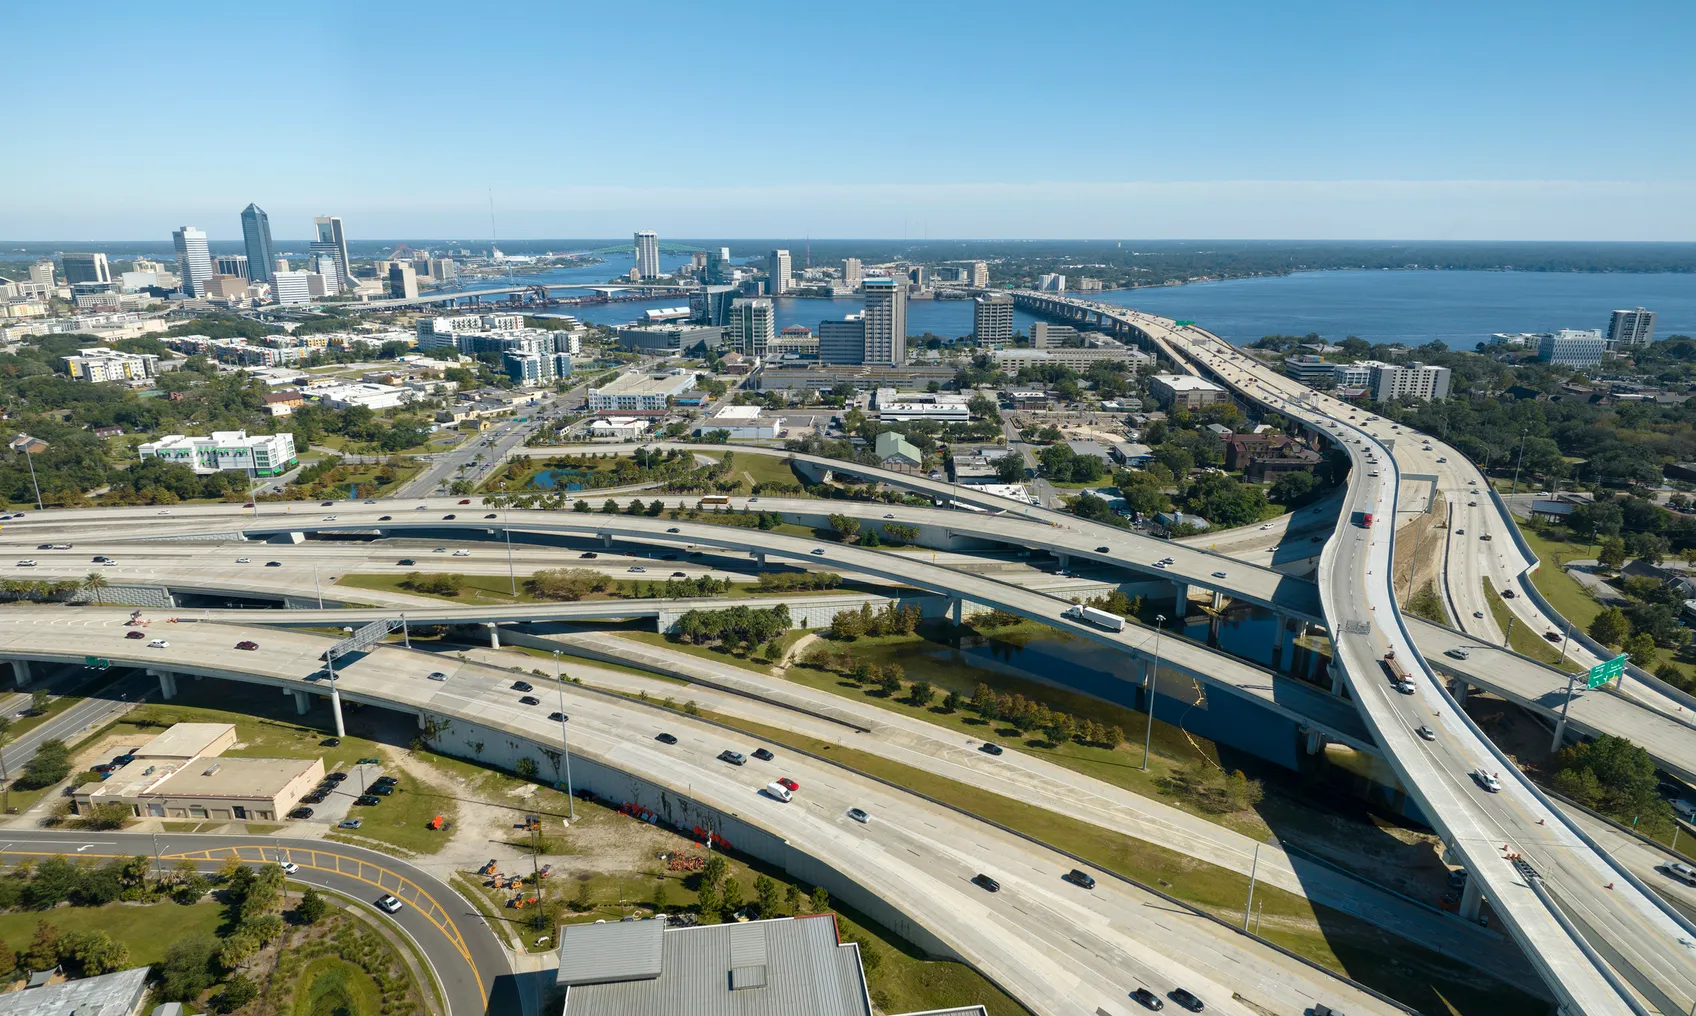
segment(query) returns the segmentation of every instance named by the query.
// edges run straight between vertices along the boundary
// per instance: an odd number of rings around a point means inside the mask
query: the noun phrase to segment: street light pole
[[[1555,729],[1550,751],[1553,752],[1558,750],[1563,739],[1566,725],[1568,712],[1573,695],[1576,679],[1576,674],[1569,673],[1566,694],[1561,713]]]
[[[35,472],[33,468],[33,456],[26,443],[24,448],[35,494],[38,511],[44,510],[41,496]]]
[[[1517,491],[1517,483],[1523,462],[1523,456],[1526,439],[1528,432],[1528,427],[1522,430],[1522,439],[1516,465],[1512,487],[1510,491],[1510,499],[1516,495]]]
[[[1256,882],[1260,844],[1256,841],[1254,856],[1251,865],[1251,877],[1248,889],[1248,896],[1245,905],[1245,913],[1243,925],[1243,932],[1249,931],[1249,923],[1254,903],[1254,893]]]
[[[1160,648],[1161,626],[1167,618],[1164,614],[1156,614],[1156,633],[1154,657],[1145,692],[1147,709],[1145,723],[1145,749],[1141,770],[1147,773],[1149,766],[1151,743],[1155,706],[1155,694],[1157,689]]]
[[[575,821],[574,796],[571,779],[567,725],[567,718],[564,707],[563,682],[560,671],[560,650],[554,650],[555,677],[561,718],[561,731],[568,799],[568,816],[570,821]]]
[[[312,566],[314,578],[315,591],[317,599],[318,609],[323,610],[324,606],[322,594],[318,576],[318,566],[314,563]]]
[[[511,583],[511,593],[516,599],[517,591],[510,536],[510,505],[503,505],[503,523],[509,567],[509,579]]]

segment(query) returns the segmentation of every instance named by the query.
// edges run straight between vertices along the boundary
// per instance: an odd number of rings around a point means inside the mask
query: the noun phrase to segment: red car
[[[256,642],[249,640],[244,640],[236,644],[235,648],[239,650],[253,651],[259,648]]]
[[[128,639],[141,639],[147,637],[143,631],[131,630],[124,635]]]
[[[469,499],[461,499],[457,504],[464,505],[469,505],[473,502]]]
[[[793,780],[787,777],[781,777],[776,781],[781,785],[792,792],[799,791],[799,785]]]

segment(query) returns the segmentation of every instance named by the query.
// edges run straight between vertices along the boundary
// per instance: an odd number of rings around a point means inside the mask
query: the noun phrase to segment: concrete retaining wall
[[[686,794],[666,788],[574,751],[571,757],[572,786],[580,792],[586,790],[637,819],[663,825],[703,842],[709,834],[721,845],[779,868],[797,882],[824,886],[834,899],[854,908],[930,955],[964,962],[963,957],[891,902],[887,901],[838,870],[750,820],[700,802]],[[564,785],[564,769],[559,749],[468,721],[427,714],[431,747],[438,752],[515,772],[520,759],[527,758],[536,764],[540,778]]]

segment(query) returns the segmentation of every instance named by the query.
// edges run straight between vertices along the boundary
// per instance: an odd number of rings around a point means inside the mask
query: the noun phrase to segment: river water
[[[1333,342],[1352,334],[1368,341],[1416,345],[1439,339],[1453,348],[1471,348],[1498,332],[1538,332],[1564,328],[1606,328],[1612,309],[1644,306],[1658,313],[1656,337],[1696,333],[1696,274],[1563,273],[1452,271],[1332,271],[1103,293],[1101,300],[1176,318],[1189,319],[1234,343],[1251,342],[1267,334],[1317,334]],[[908,335],[967,336],[973,330],[971,301],[917,300],[908,304]],[[778,328],[798,323],[816,330],[820,321],[859,311],[860,299],[781,298],[774,300]],[[643,310],[685,304],[683,297],[598,305],[568,311],[586,322],[616,326],[637,319]],[[629,271],[633,256],[620,254],[594,265],[517,278],[538,283],[603,282]],[[1026,332],[1034,317],[1017,311],[1014,326]],[[663,255],[661,266],[668,270],[687,261],[684,257]]]

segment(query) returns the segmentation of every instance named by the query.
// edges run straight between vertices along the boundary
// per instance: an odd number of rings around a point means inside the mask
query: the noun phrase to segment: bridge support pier
[[[1321,752],[1326,742],[1324,736],[1317,730],[1306,730],[1305,741],[1305,750],[1307,754],[1314,755]]]
[[[297,711],[297,715],[304,715],[310,711],[310,696],[308,692],[301,690],[293,690],[292,693]]]
[[[1173,609],[1175,618],[1180,620],[1186,616],[1188,608],[1189,594],[1189,584],[1180,582],[1175,584],[1175,592]]]
[[[421,731],[427,729],[427,721],[426,714],[422,711],[418,712],[416,718],[418,727]]]
[[[1459,914],[1465,921],[1477,922],[1483,898],[1481,887],[1481,882],[1476,876],[1469,873],[1462,893]]]
[[[1342,665],[1333,660],[1329,667],[1331,679],[1331,691],[1333,695],[1342,696],[1345,686]]]
[[[1459,706],[1464,708],[1466,704],[1470,687],[1466,682],[1458,680],[1451,680],[1450,691]]]
[[[1275,672],[1286,672],[1286,666],[1283,659],[1288,633],[1289,619],[1281,615],[1275,615],[1275,639],[1272,656],[1272,664]]]
[[[330,696],[335,728],[337,737],[346,736],[345,724],[338,690],[332,685]]]
[[[164,670],[149,669],[148,673],[159,680],[161,698],[168,700],[174,698],[177,693],[176,675],[172,672]]]
[[[750,551],[751,556],[756,563],[757,569],[762,570],[766,567],[767,562],[766,553],[763,551]]]
[[[485,626],[488,631],[490,648],[497,650],[501,648],[499,637],[497,624],[493,622],[485,622]]]
[[[1223,609],[1225,601],[1225,594],[1219,590],[1212,591],[1212,599],[1211,606],[1214,611],[1219,611]]]
[[[951,600],[948,608],[950,619],[953,625],[960,626],[963,622],[963,617],[964,599],[956,597]]]
[[[32,682],[31,662],[27,660],[10,660],[16,685],[20,690],[29,687]]]
[[[608,533],[602,533],[600,535],[602,542],[604,548],[609,548],[612,544],[612,536]]]
[[[1069,554],[1061,553],[1056,553],[1055,555],[1060,570],[1069,570],[1071,566],[1071,558]]]

